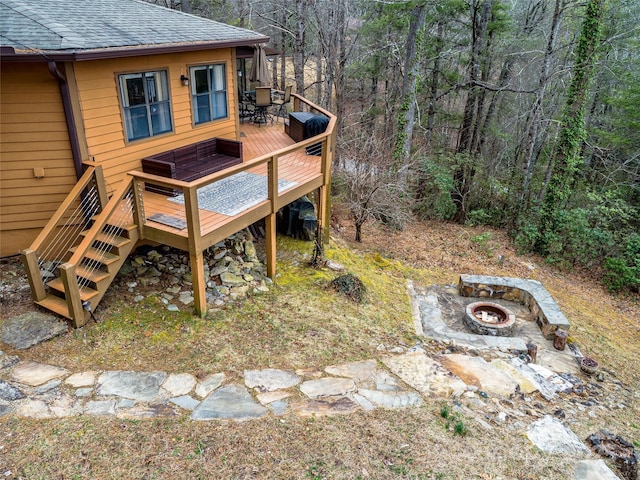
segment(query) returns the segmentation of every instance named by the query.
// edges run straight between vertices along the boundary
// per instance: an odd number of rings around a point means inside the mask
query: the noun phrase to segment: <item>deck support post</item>
[[[204,276],[204,260],[197,195],[197,188],[188,187],[184,189],[185,211],[189,235],[188,242],[193,291],[195,313],[203,319],[207,312],[206,289],[206,284]]]
[[[138,228],[139,237],[144,239],[144,225],[145,221],[144,206],[144,195],[142,182],[140,182],[135,176],[132,180],[133,194],[134,214],[133,219],[136,224]]]
[[[266,234],[266,250],[267,272],[267,276],[273,280],[275,280],[276,270],[276,213],[272,213],[265,218]]]
[[[328,195],[329,189],[329,185],[323,185],[318,188],[317,198],[318,220],[321,234],[319,241],[323,244],[328,243],[328,235],[325,234],[329,229],[329,200]]]
[[[275,281],[276,269],[276,214],[279,208],[278,201],[278,156],[273,156],[267,167],[268,171],[268,196],[271,206],[271,213],[265,219],[266,243],[267,276]]]
[[[207,314],[206,287],[204,265],[204,256],[202,251],[198,252],[190,252],[190,261],[194,300],[196,314],[202,318]]]

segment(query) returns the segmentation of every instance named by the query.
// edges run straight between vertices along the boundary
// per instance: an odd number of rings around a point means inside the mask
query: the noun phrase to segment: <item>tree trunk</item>
[[[304,74],[305,55],[305,29],[307,10],[307,0],[295,0],[296,14],[296,26],[294,38],[293,59],[294,73],[296,84],[296,92],[299,94],[304,95],[305,89]]]
[[[605,0],[588,0],[586,11],[577,48],[572,81],[568,91],[559,137],[553,156],[553,168],[550,181],[544,196],[537,248],[543,254],[549,253],[550,238],[559,227],[559,213],[565,206],[582,165],[581,148],[585,138],[584,113],[591,75],[595,61],[597,47],[599,46]]]
[[[436,105],[436,101],[439,85],[441,56],[444,46],[444,21],[438,21],[437,28],[437,36],[435,41],[436,49],[431,78],[430,85],[429,102],[426,127],[427,131],[427,142],[430,143],[435,120]]]
[[[423,27],[426,19],[426,4],[419,4],[414,7],[411,17],[406,45],[405,68],[405,75],[402,88],[402,104],[399,122],[399,130],[396,142],[396,150],[395,155],[399,173],[399,184],[403,186],[407,184],[411,153],[410,150],[412,141],[415,119],[417,101],[416,96],[416,89],[418,78],[419,66],[418,43],[417,39],[420,31]]]
[[[465,105],[458,146],[457,153],[471,153],[474,142],[473,134],[478,117],[478,112],[480,96],[480,87],[476,84],[480,80],[482,55],[483,49],[493,6],[495,0],[482,0],[481,3],[474,2],[472,6],[472,42],[471,57],[468,70],[468,80],[471,85]],[[454,173],[454,188],[451,194],[451,198],[457,208],[453,217],[456,222],[463,223],[466,219],[466,199],[470,191],[475,171],[473,166],[464,162],[459,164]]]
[[[539,132],[542,114],[549,74],[551,59],[555,49],[555,44],[559,28],[561,15],[564,5],[564,0],[556,0],[544,58],[539,78],[535,101],[529,115],[526,142],[526,146],[523,153],[522,171],[523,181],[522,190],[518,207],[518,217],[521,217],[527,206],[529,197],[530,185],[533,175],[537,158],[537,153],[539,150],[535,147],[539,142]]]

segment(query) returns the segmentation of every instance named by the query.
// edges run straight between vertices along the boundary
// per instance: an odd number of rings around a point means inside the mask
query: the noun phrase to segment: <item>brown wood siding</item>
[[[27,247],[76,182],[75,173],[58,82],[49,73],[46,64],[19,64],[3,63],[0,75],[0,256],[12,255]],[[44,178],[34,178],[34,168],[44,168]]]
[[[75,63],[75,71],[89,157],[103,166],[106,179],[111,189],[115,187],[128,171],[141,169],[141,159],[145,156],[216,136],[237,139],[235,97],[236,88],[235,77],[236,73],[231,48],[211,51],[149,56],[125,59],[101,60]],[[117,74],[148,71],[167,70],[170,87],[170,97],[173,127],[172,132],[145,139],[127,142],[124,130]],[[229,114],[228,118],[197,126],[193,125],[190,88],[182,85],[180,78],[181,74],[188,75],[188,66],[226,62]]]

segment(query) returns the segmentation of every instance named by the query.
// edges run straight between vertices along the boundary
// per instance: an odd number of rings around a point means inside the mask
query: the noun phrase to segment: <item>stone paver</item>
[[[336,377],[345,377],[354,379],[356,381],[360,381],[373,380],[376,373],[377,364],[376,360],[365,360],[367,361],[351,362],[346,364],[329,366],[325,368],[325,372]]]
[[[150,405],[146,404],[136,404],[128,408],[118,408],[116,411],[117,418],[132,419],[154,418],[159,417],[168,418],[180,416],[180,412],[171,405],[163,404],[154,404]]]
[[[163,372],[144,372],[122,371],[106,371],[98,378],[98,383],[97,394],[105,396],[116,395],[122,397],[140,401],[152,401],[158,396],[160,387],[167,375]]]
[[[76,388],[93,386],[95,384],[97,376],[97,372],[93,371],[86,371],[84,372],[74,373],[65,379],[65,383],[71,386]]]
[[[244,386],[236,384],[231,384],[219,388],[213,392],[196,407],[191,416],[192,419],[197,420],[225,419],[244,420],[261,417],[267,414],[269,410],[263,406],[255,402]]]
[[[358,411],[359,405],[345,396],[334,401],[324,400],[311,400],[301,402],[291,405],[292,410],[301,417],[330,416],[349,414]]]
[[[412,406],[420,406],[423,402],[421,396],[415,392],[383,392],[375,390],[359,389],[358,394],[364,397],[372,403],[381,407],[390,408],[402,408]]]
[[[384,356],[381,361],[389,368],[391,372],[399,377],[410,386],[422,394],[443,396],[448,397],[454,394],[459,394],[463,392],[467,389],[467,385],[459,379],[450,375],[448,371],[438,362],[423,354],[415,354],[411,355],[405,354],[406,355]]]
[[[288,406],[288,402],[280,400],[278,401],[272,402],[268,404],[268,407],[274,415],[280,416],[285,414]]]
[[[2,341],[13,346],[17,349],[26,349],[32,346],[65,333],[69,330],[66,322],[60,320],[55,316],[38,311],[31,311],[18,316],[9,318],[4,321],[2,325]]]
[[[481,357],[475,357],[459,354],[441,355],[440,360],[445,367],[457,376],[468,385],[474,385],[487,393],[508,397],[513,394],[519,384],[506,373],[496,368],[487,362]]]
[[[292,371],[275,369],[263,369],[261,370],[245,370],[244,373],[245,385],[249,388],[255,388],[261,392],[268,392],[276,390],[289,388],[299,384],[301,380],[299,376]]]
[[[275,391],[271,392],[266,392],[257,394],[256,396],[259,402],[263,405],[267,405],[274,402],[283,400],[291,396],[291,392],[281,391]]]
[[[66,394],[63,394],[55,399],[50,406],[50,410],[53,415],[58,418],[76,416],[82,414],[82,404],[78,399]]]
[[[201,402],[188,395],[184,395],[169,399],[170,402],[186,410],[193,411],[199,404]]]
[[[197,384],[196,387],[195,392],[198,397],[203,398],[207,396],[211,392],[217,388],[221,385],[225,378],[224,373],[216,373],[208,376]]]
[[[5,380],[0,380],[0,399],[8,401],[13,401],[25,398],[25,394],[18,388],[8,382],[4,381]]]
[[[36,399],[27,399],[16,406],[15,413],[19,416],[40,419],[52,418],[54,416],[49,409],[48,404],[44,400]]]
[[[590,451],[570,429],[557,419],[547,414],[541,419],[529,425],[526,432],[527,436],[535,446],[545,453],[556,454],[581,455],[588,455]]]
[[[502,359],[495,359],[490,362],[491,366],[505,372],[510,377],[518,383],[519,388],[522,393],[529,394],[534,392],[540,389],[539,384],[533,379],[519,371],[518,368]],[[522,361],[523,369],[526,365]]]
[[[342,396],[356,391],[356,387],[355,383],[352,379],[328,377],[315,380],[310,380],[305,382],[300,385],[300,391],[310,398],[315,399],[323,397]]]
[[[104,416],[115,415],[116,409],[116,399],[110,399],[108,400],[102,400],[88,401],[85,405],[85,414],[92,416]]]
[[[38,386],[44,384],[50,380],[66,376],[71,372],[66,369],[30,361],[22,361],[15,366],[12,373],[13,380],[18,383],[30,386]]]
[[[574,475],[574,480],[619,480],[621,479],[612,472],[603,460],[583,460],[578,462]]]
[[[171,374],[167,377],[161,387],[166,390],[171,396],[176,397],[185,395],[192,391],[197,382],[196,378],[193,375],[186,373],[180,374]]]

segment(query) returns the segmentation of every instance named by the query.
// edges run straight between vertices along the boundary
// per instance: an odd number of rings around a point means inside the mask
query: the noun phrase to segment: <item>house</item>
[[[189,252],[194,273],[202,274],[202,252],[220,239],[260,219],[267,219],[268,271],[275,273],[274,216],[277,209],[299,196],[318,190],[320,223],[327,217],[334,116],[295,94],[292,109],[321,114],[332,120],[324,134],[314,138],[325,146],[320,157],[305,154],[310,141],[295,142],[281,126],[266,143],[264,136],[252,142],[251,125],[242,125],[239,112],[237,60],[268,41],[268,36],[136,0],[0,0],[0,257],[22,252],[35,302],[70,319],[78,326],[86,322],[88,305],[96,306],[128,253],[140,242],[160,242]],[[184,149],[192,151],[213,138],[242,141],[244,152],[236,166],[183,179],[158,177],[156,172],[143,171],[142,159]],[[236,174],[263,176],[266,195],[244,212],[223,213],[200,207],[198,198],[203,189]],[[206,313],[204,282],[194,275],[196,313]],[[160,195],[162,191],[180,193],[182,205],[169,195]],[[124,218],[119,225],[113,220],[117,212]],[[283,172],[297,180],[285,182]],[[172,218],[175,222],[161,223],[162,218]],[[271,128],[262,128],[260,135],[265,135]]]

